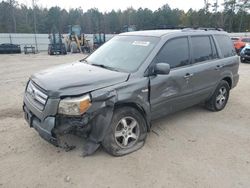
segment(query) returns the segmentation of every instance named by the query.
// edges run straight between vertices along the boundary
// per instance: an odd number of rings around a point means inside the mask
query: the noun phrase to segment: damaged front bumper
[[[38,108],[37,108],[35,103],[30,96],[26,93],[25,92],[23,106],[24,116],[30,127],[35,128],[36,130],[42,138],[46,140],[56,146],[58,146],[58,143],[56,138],[54,134],[53,133],[53,129],[55,128],[56,118],[57,108],[59,101],[58,99],[48,99],[45,105],[43,111]]]
[[[39,119],[29,110],[28,109],[26,105],[23,106],[24,114],[25,118],[28,123],[30,126],[31,127],[35,128],[36,130],[42,138],[54,145],[57,146],[58,146],[58,143],[56,138],[52,133],[53,128],[54,130],[55,124],[55,117],[48,117],[46,118],[42,121]]]
[[[41,137],[52,144],[56,146],[60,146],[60,142],[58,137],[61,135],[69,133],[70,131],[77,130],[82,130],[80,131],[86,133],[90,130],[89,127],[89,117],[90,116],[86,115],[79,117],[72,117],[57,115],[57,111],[52,109],[54,109],[53,106],[54,105],[58,106],[58,103],[53,102],[49,99],[46,106],[49,106],[49,108],[45,107],[44,111],[40,111],[40,110],[35,108],[31,101],[30,102],[27,96],[25,96],[24,99],[23,110],[25,119],[31,128],[33,128],[38,132]]]
[[[76,134],[80,132],[82,137],[83,133],[85,136],[89,133],[90,129],[90,125],[88,120],[88,116],[80,117],[82,118],[69,117],[57,116],[55,117],[51,116],[47,117],[42,121],[35,116],[26,106],[24,103],[23,109],[24,111],[24,115],[26,120],[30,126],[30,127],[35,129],[43,139],[47,141],[57,147],[61,146],[60,140],[59,137],[63,135],[74,131]]]
[[[88,139],[86,145],[84,148],[84,155],[89,155],[93,153],[99,146],[105,136],[110,124],[112,118],[115,101],[116,92],[94,92],[92,95],[92,105],[88,112],[83,115],[79,117],[75,117],[60,115],[58,115],[57,110],[60,99],[48,99],[43,111],[41,111],[35,107],[35,106],[25,93],[23,108],[26,120],[31,127],[36,129],[36,130],[42,138],[54,145],[61,148],[60,136],[68,133],[73,132],[79,135],[83,136]]]

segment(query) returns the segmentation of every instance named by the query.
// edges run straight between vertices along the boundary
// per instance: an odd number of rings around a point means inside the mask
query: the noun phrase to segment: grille
[[[27,96],[32,103],[40,110],[43,110],[47,101],[48,97],[45,93],[46,92],[43,92],[41,88],[40,88],[31,81],[30,81],[27,87],[27,88],[26,92]]]

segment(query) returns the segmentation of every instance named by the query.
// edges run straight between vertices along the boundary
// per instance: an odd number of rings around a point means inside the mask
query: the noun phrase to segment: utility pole
[[[35,4],[35,0],[32,0],[33,11],[34,21],[34,35],[35,39],[36,53],[38,53],[37,37],[36,34],[37,34],[36,19]]]

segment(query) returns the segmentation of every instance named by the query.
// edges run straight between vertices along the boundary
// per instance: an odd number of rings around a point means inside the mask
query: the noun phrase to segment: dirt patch
[[[230,92],[229,102],[225,109],[218,113],[212,113],[199,107],[190,108],[153,122],[152,132],[149,133],[145,144],[143,148],[124,157],[116,158],[110,156],[100,149],[92,156],[85,158],[81,157],[85,140],[69,134],[63,138],[68,144],[75,145],[76,149],[66,153],[62,148],[57,148],[42,139],[35,130],[30,128],[23,118],[22,110],[24,85],[31,74],[40,70],[64,63],[68,63],[83,58],[83,54],[69,54],[65,56],[50,56],[41,53],[27,56],[23,54],[13,55],[0,55],[0,73],[2,82],[0,81],[0,143],[1,147],[0,154],[0,188],[25,187],[93,187],[97,188],[108,187],[129,187],[133,188],[146,187],[166,187],[187,188],[200,187],[241,188],[250,187],[250,181],[249,177],[250,171],[250,128],[249,124],[250,118],[250,102],[248,98],[250,89],[250,64],[240,64],[240,80],[238,86]]]
[[[9,118],[13,118],[18,119],[23,118],[23,111],[21,109],[9,108],[5,108],[7,109],[2,109],[0,112],[0,120],[2,119]]]

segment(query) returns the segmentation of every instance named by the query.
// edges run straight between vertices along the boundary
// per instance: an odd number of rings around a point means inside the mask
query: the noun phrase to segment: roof
[[[140,36],[146,36],[161,37],[161,36],[176,32],[181,32],[181,30],[145,30],[143,31],[139,31],[129,32],[119,34],[121,35],[125,35]]]
[[[150,30],[138,31],[122,33],[119,35],[124,36],[147,36],[158,37],[162,37],[162,36],[174,33],[189,32],[191,33],[196,32],[200,32],[204,33],[205,32],[209,34],[214,33],[226,33],[223,31],[215,30],[211,30],[195,29],[191,29],[187,28],[188,29],[170,29],[154,30]]]

